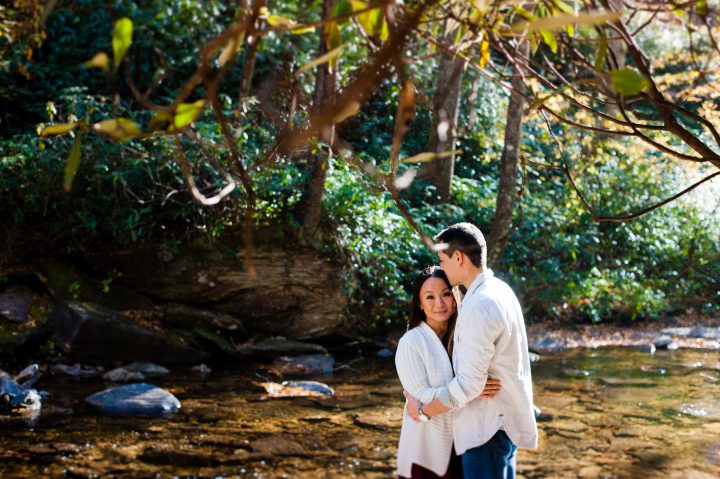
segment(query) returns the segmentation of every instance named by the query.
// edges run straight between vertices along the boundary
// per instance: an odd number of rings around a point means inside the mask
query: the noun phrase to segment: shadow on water
[[[230,477],[277,478],[392,477],[403,402],[392,359],[373,358],[354,363],[353,369],[317,378],[335,388],[336,398],[263,399],[256,373],[263,365],[246,365],[244,370],[215,371],[206,378],[177,371],[153,383],[172,391],[182,402],[181,411],[165,419],[101,417],[83,403],[83,397],[105,387],[101,380],[66,381],[44,378],[38,386],[51,392],[37,424],[1,423],[0,445],[3,451],[0,473],[1,478],[52,477],[110,477],[121,478],[180,477],[217,478]],[[687,350],[649,354],[626,349],[574,350],[544,357],[533,365],[535,403],[541,408],[539,450],[521,450],[518,456],[519,476],[527,478],[556,477],[669,477],[702,479],[716,477],[720,459],[720,379],[719,353]]]

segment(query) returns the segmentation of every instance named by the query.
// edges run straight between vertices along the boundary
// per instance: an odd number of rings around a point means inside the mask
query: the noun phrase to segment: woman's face
[[[454,297],[451,290],[442,279],[434,277],[429,277],[424,283],[421,288],[420,295],[420,306],[427,318],[428,322],[445,322],[455,313],[456,305]]]

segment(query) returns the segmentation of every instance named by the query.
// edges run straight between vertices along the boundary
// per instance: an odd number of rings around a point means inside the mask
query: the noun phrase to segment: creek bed
[[[323,478],[351,477],[392,478],[403,403],[392,359],[369,358],[333,375],[313,378],[328,383],[336,390],[336,399],[327,400],[314,398],[264,399],[256,373],[262,365],[247,365],[241,370],[217,370],[205,377],[178,370],[152,383],[170,390],[183,403],[180,412],[162,419],[102,417],[83,403],[84,397],[105,387],[101,380],[64,381],[43,377],[37,386],[50,392],[38,421],[30,426],[16,422],[2,424],[0,478],[53,477],[105,477],[128,478],[182,477]],[[618,477],[711,478],[720,476],[720,354],[716,351],[681,350],[651,354],[620,348],[615,349],[575,350],[543,357],[533,367],[536,404],[541,408],[539,450],[520,450],[518,457],[518,477],[535,478]]]

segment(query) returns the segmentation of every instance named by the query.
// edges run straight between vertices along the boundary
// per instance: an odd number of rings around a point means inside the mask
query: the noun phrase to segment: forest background
[[[629,221],[597,221],[603,217],[630,216],[684,190],[717,170],[717,163],[682,161],[634,135],[612,135],[575,128],[570,123],[600,124],[603,118],[573,105],[569,87],[557,87],[552,94],[511,98],[511,92],[531,90],[533,78],[518,84],[519,71],[488,33],[477,38],[477,2],[438,2],[406,36],[414,2],[367,3],[343,0],[236,3],[228,0],[66,1],[22,0],[0,9],[0,264],[11,264],[48,256],[72,261],[85,255],[148,246],[174,251],[187,244],[240,250],[262,242],[286,249],[311,248],[343,266],[345,290],[357,325],[375,332],[404,324],[411,282],[418,270],[437,261],[417,230],[431,236],[448,224],[469,220],[488,234],[493,269],[516,289],[530,321],[558,319],[574,322],[653,319],[686,311],[717,312],[720,301],[719,182],[709,180],[674,200]],[[635,41],[653,64],[653,85],[673,94],[679,104],[716,126],[720,98],[713,86],[717,56],[699,70],[692,46],[713,45],[714,38],[683,27],[715,15],[703,1],[630,19]],[[600,39],[587,54],[599,71],[620,72],[614,93],[642,100],[644,80],[636,77],[637,63],[599,33],[596,20],[572,30],[571,21],[524,31],[515,52],[562,61],[572,39],[585,34]],[[594,5],[548,1],[513,5],[511,17],[529,22],[569,12],[576,16]],[[365,75],[361,101],[336,102]],[[564,112],[565,121],[548,121],[545,107]],[[329,115],[325,105],[338,107],[319,128],[302,126]],[[382,59],[386,46],[394,42],[396,55]],[[697,139],[709,135],[688,122]],[[679,144],[671,137],[661,145]]]

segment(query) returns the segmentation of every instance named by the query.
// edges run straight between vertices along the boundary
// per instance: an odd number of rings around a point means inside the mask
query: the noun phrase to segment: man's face
[[[443,251],[439,251],[438,256],[441,268],[446,274],[452,286],[455,286],[460,283],[459,274],[459,265],[457,259],[454,255],[460,254],[456,251],[453,256],[449,256]]]

